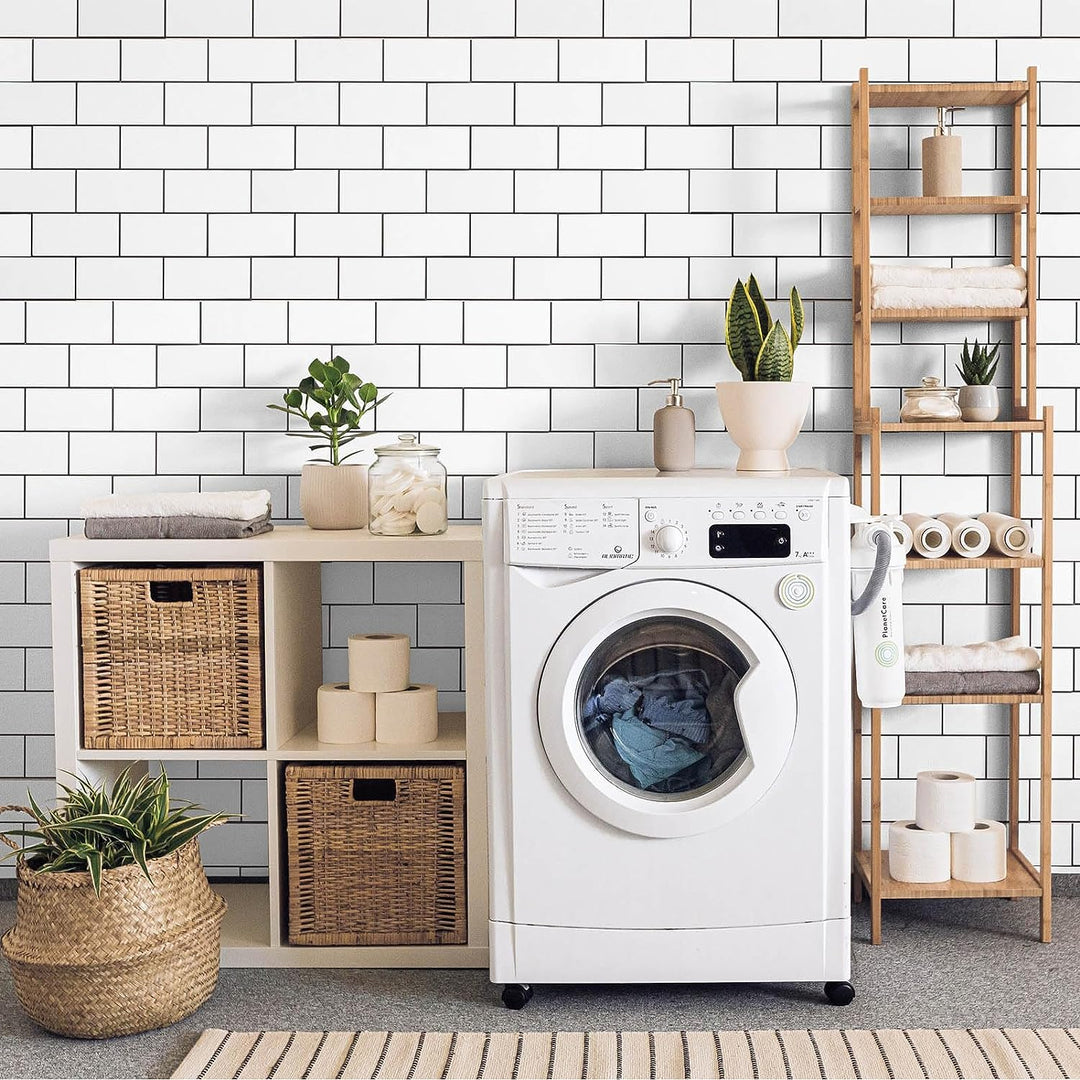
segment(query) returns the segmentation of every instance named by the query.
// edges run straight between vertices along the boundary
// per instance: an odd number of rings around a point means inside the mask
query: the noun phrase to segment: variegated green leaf
[[[763,343],[757,358],[755,368],[755,377],[757,381],[791,381],[793,364],[791,341],[782,323],[776,321]]]
[[[804,331],[805,315],[801,298],[796,288],[792,286],[790,297],[791,331],[791,348],[792,354],[798,346]]]
[[[755,276],[751,272],[746,283],[747,292],[758,316],[763,338],[767,335],[772,325],[772,317],[767,303],[763,297],[759,284]]]
[[[755,307],[743,282],[738,280],[729,299],[725,327],[726,346],[733,363],[744,380],[753,380],[755,362],[763,341],[761,324]]]

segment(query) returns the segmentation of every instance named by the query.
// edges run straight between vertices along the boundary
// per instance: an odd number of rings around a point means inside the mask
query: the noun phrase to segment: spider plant
[[[103,871],[136,863],[151,881],[148,861],[174,852],[199,834],[233,816],[225,813],[191,814],[203,808],[187,802],[173,804],[170,799],[169,781],[165,772],[133,780],[128,769],[124,770],[109,790],[82,777],[75,777],[75,787],[60,785],[63,795],[55,809],[44,810],[28,791],[29,807],[4,807],[26,811],[33,819],[33,826],[20,825],[0,830],[0,839],[14,849],[7,857],[21,856],[30,869],[42,873],[89,872],[96,895],[100,895]],[[38,841],[21,849],[11,836]]]

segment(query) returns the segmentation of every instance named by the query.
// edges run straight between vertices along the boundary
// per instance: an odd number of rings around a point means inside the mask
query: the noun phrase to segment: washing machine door
[[[548,655],[538,687],[538,715],[541,738],[551,766],[570,795],[588,811],[613,826],[641,836],[674,837],[703,833],[743,814],[764,795],[782,771],[794,737],[797,710],[794,677],[784,650],[766,623],[746,605],[721,590],[684,580],[652,580],[627,585],[602,596],[578,614],[562,633]]]

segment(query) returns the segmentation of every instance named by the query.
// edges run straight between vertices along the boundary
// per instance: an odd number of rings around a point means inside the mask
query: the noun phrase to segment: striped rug
[[[259,1032],[205,1031],[177,1070],[173,1080],[332,1078],[412,1080],[465,1078],[495,1080],[562,1080],[566,1078],[695,1078],[747,1079],[751,1078],[937,1080],[941,1078],[989,1078],[995,1080],[1080,1077],[1080,1029],[1042,1029],[681,1031],[653,1032]]]

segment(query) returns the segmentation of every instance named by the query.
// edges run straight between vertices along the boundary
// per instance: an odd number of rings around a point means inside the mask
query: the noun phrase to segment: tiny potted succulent
[[[229,818],[227,814],[194,814],[193,804],[172,804],[166,773],[135,779],[124,769],[110,789],[78,777],[74,788],[62,785],[58,806],[46,811],[30,796],[29,807],[5,806],[0,811],[18,811],[30,816],[32,823],[0,829],[0,838],[18,859],[17,921],[0,943],[11,968],[17,998],[26,1013],[47,1030],[72,1037],[103,1038],[160,1028],[190,1014],[208,998],[217,984],[220,950],[220,930],[227,903],[210,890],[199,856],[198,835]]]
[[[305,463],[302,468],[300,495],[301,511],[306,522],[312,529],[358,529],[367,526],[368,510],[366,466],[347,463],[359,450],[343,454],[342,449],[356,439],[372,433],[358,430],[365,415],[390,395],[379,396],[375,384],[365,381],[351,371],[348,361],[338,355],[326,363],[316,359],[308,366],[308,375],[283,393],[283,404],[273,403],[267,406],[303,423],[304,429],[286,431],[289,436],[313,439],[308,448],[326,455],[326,459]]]
[[[979,344],[977,338],[971,347],[965,337],[959,365],[955,365],[965,384],[959,391],[959,402],[963,421],[980,422],[989,422],[998,418],[1000,405],[997,388],[991,384],[998,366],[999,342],[991,347]]]
[[[729,300],[725,328],[727,350],[742,380],[716,383],[718,403],[727,431],[740,450],[737,468],[744,471],[783,471],[788,469],[787,450],[798,435],[811,400],[811,386],[806,383],[792,381],[794,356],[803,332],[805,319],[803,306],[797,288],[792,288],[790,295],[790,332],[780,321],[774,321],[756,278],[751,274],[745,283],[738,279]]]

